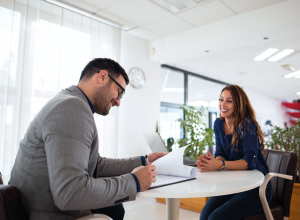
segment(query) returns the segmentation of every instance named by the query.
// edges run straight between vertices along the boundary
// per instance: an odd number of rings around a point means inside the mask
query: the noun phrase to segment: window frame
[[[183,104],[185,105],[189,106],[188,103],[188,77],[191,76],[199,78],[212,82],[226,86],[230,84],[219,80],[214,79],[201,75],[182,69],[172,66],[166,64],[162,64],[161,67],[162,68],[173,70],[173,71],[180,72],[184,74],[184,102]],[[179,104],[166,102],[160,102],[160,107],[164,107],[175,108],[179,109],[182,105],[182,104]],[[209,128],[213,129],[213,122],[211,121],[211,117],[209,117],[209,123],[208,124]],[[185,130],[183,127],[183,134],[184,138],[186,137]],[[209,146],[209,150],[212,154],[212,150],[213,150],[211,146]],[[209,116],[213,113],[216,113],[214,112],[208,112]],[[183,112],[183,116],[185,119],[185,115]]]

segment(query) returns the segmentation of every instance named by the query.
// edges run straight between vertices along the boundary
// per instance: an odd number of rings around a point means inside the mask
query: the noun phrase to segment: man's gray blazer
[[[31,123],[24,137],[21,141],[19,150],[11,174],[11,178],[9,184],[16,187],[20,190],[26,212],[28,218],[34,220],[42,219],[69,220],[81,217],[90,214],[89,210],[111,206],[115,205],[124,201],[134,200],[136,196],[137,192],[136,182],[130,172],[135,168],[142,165],[141,157],[137,157],[126,159],[112,159],[100,157],[98,153],[98,135],[92,112],[87,100],[82,92],[75,86],[71,86],[58,94],[44,106]],[[117,176],[119,177],[103,179],[94,177],[109,177],[111,176]]]

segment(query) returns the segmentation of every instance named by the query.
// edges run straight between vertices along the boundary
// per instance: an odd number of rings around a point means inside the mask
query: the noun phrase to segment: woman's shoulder
[[[254,123],[250,118],[246,117],[245,116],[244,125],[247,129],[248,127],[251,128],[255,128],[255,124]]]
[[[220,117],[216,119],[214,123],[216,125],[223,123],[222,122],[221,118]]]
[[[214,123],[214,129],[220,129],[223,121],[219,118],[217,118]]]
[[[250,118],[246,117],[245,117],[244,121],[241,127],[242,134],[243,133],[245,133],[256,134],[256,127],[254,123]],[[237,126],[237,130],[239,133],[239,129]]]

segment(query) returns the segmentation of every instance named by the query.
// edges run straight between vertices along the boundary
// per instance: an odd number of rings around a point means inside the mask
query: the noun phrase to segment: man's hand
[[[167,152],[163,153],[155,153],[157,152],[146,155],[148,156],[148,160],[149,164],[150,164],[159,158],[164,156],[167,155]]]
[[[136,168],[131,172],[138,178],[140,185],[140,190],[141,192],[146,190],[150,187],[152,183],[156,181],[157,172],[153,170],[157,169],[156,168],[154,165],[150,165],[148,166],[141,166]]]

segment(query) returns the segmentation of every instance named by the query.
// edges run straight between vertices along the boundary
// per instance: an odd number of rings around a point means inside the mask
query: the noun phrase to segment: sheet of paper
[[[187,147],[188,146],[185,146],[169,153],[167,155],[160,158],[153,162],[152,164],[156,166],[156,170],[155,170],[158,174],[165,175],[183,177],[187,177],[192,178],[196,177],[198,171],[196,167],[187,166],[183,165],[183,156],[184,152]]]
[[[183,177],[173,176],[161,175],[157,175],[156,178],[156,182],[154,183],[152,183],[151,187],[149,189],[158,187],[173,184],[171,183],[176,183],[185,181],[190,180],[195,178]]]

